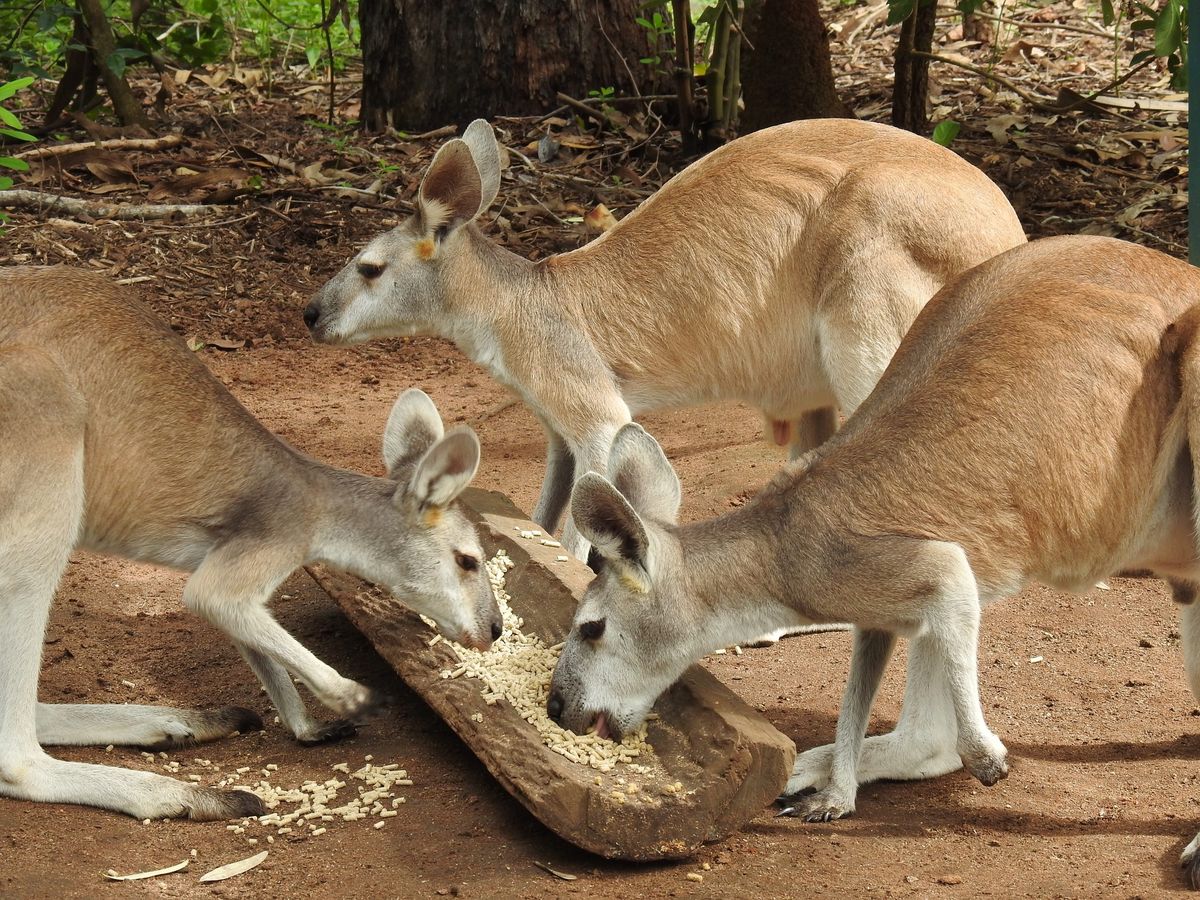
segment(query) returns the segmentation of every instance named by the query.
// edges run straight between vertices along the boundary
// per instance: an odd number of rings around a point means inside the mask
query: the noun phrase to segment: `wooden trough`
[[[638,777],[625,778],[619,770],[601,775],[594,768],[572,762],[546,747],[537,732],[504,702],[486,706],[477,678],[443,678],[441,672],[458,664],[449,647],[429,645],[431,631],[410,610],[355,577],[316,568],[313,576],[394,669],[450,726],[486,766],[493,776],[542,823],[571,843],[605,857],[640,861],[685,858],[709,841],[719,840],[740,828],[774,800],[786,783],[795,755],[794,743],[701,667],[694,666],[658,700],[647,738],[656,755],[655,773],[635,796],[620,797]],[[593,574],[575,559],[557,560],[564,551],[519,536],[535,527],[503,494],[470,489],[462,497],[490,557],[502,547],[515,563],[506,580],[513,610],[524,619],[524,632],[537,635],[551,646],[568,634],[576,605]]]

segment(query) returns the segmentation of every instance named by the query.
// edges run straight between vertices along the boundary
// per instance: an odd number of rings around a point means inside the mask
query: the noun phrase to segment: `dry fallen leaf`
[[[221,866],[206,873],[198,879],[202,883],[215,882],[225,880],[247,872],[260,865],[268,856],[268,851],[265,850],[254,856]]]
[[[246,343],[245,339],[234,340],[216,338],[209,339],[204,342],[206,346],[212,347],[220,350],[231,351],[241,349],[245,347]]]
[[[155,877],[180,871],[187,868],[190,861],[186,859],[177,864],[157,870],[147,871],[123,875],[118,875],[111,869],[103,875],[106,879],[116,881],[130,881],[141,880]]]
[[[602,202],[585,214],[584,218],[585,224],[591,229],[598,231],[605,232],[616,226],[618,220]]]
[[[534,865],[542,869],[555,877],[565,881],[576,881],[578,876],[556,870],[544,863],[534,860]]]

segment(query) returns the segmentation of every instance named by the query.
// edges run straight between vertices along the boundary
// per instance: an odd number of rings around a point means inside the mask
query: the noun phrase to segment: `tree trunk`
[[[923,135],[927,131],[928,59],[911,55],[913,49],[927,53],[931,52],[936,16],[936,3],[932,0],[917,0],[913,14],[903,21],[894,65],[895,77],[893,92],[892,125]]]
[[[634,91],[630,70],[644,93],[658,92],[664,79],[663,73],[637,60],[654,54],[646,30],[634,20],[645,13],[639,0],[478,0],[450,2],[423,0],[361,0],[359,7],[364,68],[362,119],[366,129],[425,130],[452,123],[462,125],[474,118],[543,113],[557,105],[556,91],[582,99],[592,90],[613,87],[620,95]]]
[[[747,33],[752,46],[743,52],[749,56],[748,64],[744,64],[743,93],[745,110],[741,120],[743,133],[798,119],[826,117],[850,117],[852,113],[836,94],[827,31],[816,0],[765,0],[761,4],[747,3]]]
[[[91,48],[94,61],[104,81],[115,111],[122,124],[126,126],[139,126],[150,131],[153,126],[123,76],[117,74],[111,69],[108,60],[116,48],[115,36],[99,0],[79,0],[79,7],[92,38]]]

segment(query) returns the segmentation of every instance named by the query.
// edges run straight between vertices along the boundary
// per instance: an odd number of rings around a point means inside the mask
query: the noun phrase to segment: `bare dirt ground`
[[[685,864],[635,867],[601,861],[558,841],[503,792],[443,724],[396,679],[303,572],[288,582],[274,608],[290,630],[336,668],[398,697],[396,704],[342,744],[300,749],[278,726],[173,755],[186,775],[200,756],[228,770],[277,764],[277,785],[325,779],[336,762],[397,762],[412,774],[404,807],[378,832],[368,822],[332,823],[320,838],[278,839],[261,868],[211,889],[196,883],[196,873],[260,850],[218,824],[142,823],[92,809],[0,801],[0,897],[321,895],[353,897],[804,896],[828,892],[909,896],[1150,897],[1183,890],[1177,855],[1200,824],[1196,779],[1200,716],[1183,675],[1171,600],[1158,582],[1113,579],[1111,589],[1076,597],[1036,588],[986,613],[980,651],[984,708],[1011,752],[1012,775],[988,790],[961,773],[922,783],[863,787],[856,817],[824,826],[774,819],[768,809],[744,831]],[[131,180],[111,158],[44,176],[40,188],[85,197],[108,184],[132,198],[180,173],[236,164],[259,179],[249,200],[212,220],[139,223],[15,213],[0,248],[0,262],[72,262],[140,281],[139,290],[187,337],[248,342],[235,352],[201,349],[202,358],[267,425],[307,452],[349,468],[380,470],[378,443],[395,394],[414,384],[431,393],[447,420],[472,423],[482,438],[485,461],[478,481],[531,508],[541,476],[542,436],[529,413],[449,344],[428,338],[337,350],[310,346],[298,318],[308,295],[369,236],[397,220],[436,142],[332,136],[305,123],[323,104],[319,93],[267,96],[233,77],[224,85],[185,83],[168,109],[187,140],[183,151],[125,156]],[[1059,117],[1031,114],[996,94],[963,101],[966,82],[943,73],[934,99],[965,121],[960,148],[1005,186],[1033,236],[1079,229],[1105,230],[1175,252],[1183,245],[1176,116]],[[162,703],[189,707],[240,703],[274,716],[253,677],[224,637],[180,608],[180,574],[80,555],[62,585],[46,641],[41,694],[45,701]],[[601,199],[623,214],[678,164],[648,118],[635,118],[624,136],[566,148],[563,163],[534,177],[521,165],[509,170],[494,234],[521,253],[544,254],[585,239],[574,217]],[[849,637],[835,633],[705,661],[803,749],[830,741],[849,656]],[[764,483],[780,462],[751,410],[720,407],[646,417],[681,474],[687,519],[717,515]],[[860,60],[857,7],[835,10],[845,44],[844,81],[860,109],[879,117],[887,41]],[[1054,53],[1059,31],[1009,61],[1054,85],[1066,77],[1038,66],[1046,51],[1066,67],[1081,57]],[[871,729],[888,730],[899,713],[903,655],[892,664]],[[190,872],[124,885],[105,883],[100,872],[151,869],[182,860],[196,849]],[[64,758],[159,768],[132,749],[59,750]],[[236,149],[248,144],[329,176],[327,185]],[[510,146],[520,149],[544,125],[501,119]],[[338,192],[339,183],[367,190],[378,176],[400,202]],[[221,180],[161,189],[165,199],[195,199]],[[580,877],[563,883],[533,865],[536,860]],[[870,82],[852,78],[854,67],[879,69]],[[353,89],[339,108],[353,114]]]

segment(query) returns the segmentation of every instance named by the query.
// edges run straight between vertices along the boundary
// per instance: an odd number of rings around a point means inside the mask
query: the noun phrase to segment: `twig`
[[[976,12],[980,17],[993,22],[1000,22],[1028,30],[1060,30],[1113,40],[1116,35],[1096,28],[1086,28],[1073,25],[1050,22],[1033,22],[1015,19],[996,14],[992,15],[981,12]],[[938,7],[938,18],[957,18],[963,15],[961,11],[952,7]]]
[[[1055,104],[1046,97],[1031,93],[1010,80],[993,72],[956,59],[922,51],[910,50],[911,55],[927,58],[931,61],[945,63],[971,72],[1001,85],[1042,112],[1057,114],[1070,112],[1092,103],[1106,92],[1128,81],[1131,77],[1154,61],[1148,58],[1130,69],[1122,76],[1110,82],[1091,94],[1064,105]]]
[[[396,132],[396,137],[400,140],[425,140],[457,134],[457,125],[446,125],[429,131],[417,134],[410,134],[406,136],[401,136],[400,132]]]
[[[168,218],[175,215],[193,215],[210,214],[221,210],[218,206],[197,204],[166,205],[154,204],[113,204],[60,196],[43,192],[23,189],[10,189],[0,192],[0,208],[29,210],[82,215],[97,219],[135,220]]]
[[[588,106],[584,103],[561,92],[556,92],[556,99],[560,102],[565,104],[585,116],[595,121],[603,126],[609,124],[607,118],[600,111]]]
[[[641,93],[638,84],[630,67],[624,55],[613,41],[605,28],[599,5],[597,3],[596,13],[596,17],[601,33],[609,45],[613,52],[620,60],[630,80],[630,83],[636,96],[640,97]]]
[[[39,147],[16,154],[14,158],[27,159],[63,155],[94,148],[117,150],[136,150],[153,151],[178,146],[183,143],[183,138],[176,133],[159,138],[121,138],[105,140],[70,143]]]

